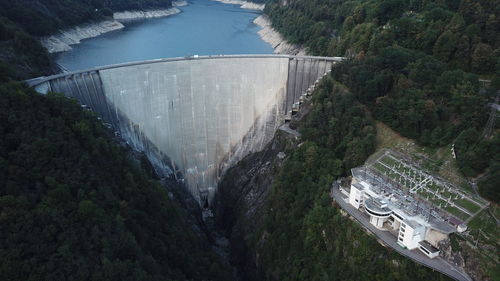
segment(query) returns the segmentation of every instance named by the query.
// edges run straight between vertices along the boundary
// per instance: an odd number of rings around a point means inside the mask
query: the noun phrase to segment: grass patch
[[[455,216],[460,219],[464,220],[464,221],[469,218],[469,215],[454,207],[450,205],[445,206],[447,207],[441,208],[444,210]]]
[[[390,167],[394,167],[395,166],[397,167],[398,162],[394,160],[394,159],[390,157],[389,157],[386,156],[382,157],[379,161],[385,164]]]
[[[480,206],[479,206],[476,204],[465,198],[463,198],[461,199],[455,200],[454,203],[466,209],[472,213],[475,213],[480,210]]]
[[[385,174],[387,174],[391,171],[388,168],[377,162],[373,164],[373,167],[379,171]]]
[[[430,185],[427,185],[427,188],[433,190],[435,192],[439,190],[439,186],[434,184]]]
[[[452,200],[455,195],[456,197],[456,195],[452,193],[447,190],[443,191],[445,192],[440,192],[441,196],[447,199],[451,198]]]
[[[489,214],[487,209],[485,209],[472,219],[468,224],[468,229],[470,230],[471,234],[472,235],[476,235],[479,229],[487,234],[488,236],[493,237],[494,237],[496,241],[500,235],[500,229],[497,227],[495,219]]]

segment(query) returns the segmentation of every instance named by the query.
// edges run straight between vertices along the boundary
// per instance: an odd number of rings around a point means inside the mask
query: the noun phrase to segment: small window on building
[[[400,241],[403,241],[403,238],[402,237],[398,237],[399,242]]]

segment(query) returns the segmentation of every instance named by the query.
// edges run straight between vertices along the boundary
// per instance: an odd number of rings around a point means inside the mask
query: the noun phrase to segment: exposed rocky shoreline
[[[176,7],[164,10],[156,10],[140,11],[142,10],[135,11],[131,11],[117,12],[113,14],[113,18],[116,20],[142,19],[164,17],[176,14],[182,12]]]
[[[99,36],[99,35],[124,28],[124,26],[119,20],[126,20],[163,17],[173,15],[181,12],[181,10],[176,7],[186,6],[188,1],[172,1],[173,8],[143,11],[131,11],[117,12],[113,14],[113,19],[95,23],[90,23],[62,30],[53,35],[44,37],[40,39],[41,44],[46,48],[49,53],[55,53],[67,51],[72,49],[71,45],[79,44],[82,40]]]
[[[302,55],[306,55],[306,51],[303,47],[292,44],[285,40],[282,35],[273,28],[270,19],[265,15],[261,15],[254,20],[254,23],[262,28],[258,33],[263,40],[271,45],[274,49],[274,53],[279,54]]]
[[[262,40],[270,44],[274,48],[274,53],[279,54],[302,55],[306,55],[306,51],[305,48],[292,44],[286,41],[281,34],[274,29],[270,20],[266,15],[261,15],[252,21],[257,25],[262,28],[258,33]],[[226,4],[233,4],[240,5],[241,8],[246,9],[258,10],[263,11],[265,7],[265,4],[261,4],[240,0],[213,0]]]
[[[74,27],[64,30],[62,30],[57,33],[50,36],[44,37],[40,39],[41,44],[46,48],[49,53],[54,53],[68,51],[72,49],[70,45],[78,44],[84,39],[95,37],[105,33],[124,28],[123,24],[115,20],[110,20],[97,23],[92,23]]]
[[[174,7],[178,7],[187,6],[188,4],[189,3],[185,0],[179,0],[177,1],[172,1],[172,6]]]
[[[263,11],[265,7],[265,4],[262,4],[251,2],[239,0],[213,0],[219,2],[226,4],[231,4],[240,5],[240,8],[254,10],[258,10]]]

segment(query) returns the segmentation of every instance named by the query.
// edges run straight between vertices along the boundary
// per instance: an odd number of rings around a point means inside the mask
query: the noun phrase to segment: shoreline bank
[[[50,54],[68,51],[72,49],[71,45],[79,44],[82,40],[96,37],[106,33],[122,29],[125,27],[119,20],[126,20],[143,19],[165,17],[177,14],[182,11],[176,7],[180,7],[188,5],[187,1],[174,1],[171,8],[154,10],[138,11],[129,11],[117,12],[113,14],[113,20],[107,20],[100,22],[92,23],[88,23],[59,31],[52,35],[40,38],[40,42],[47,50]]]
[[[275,54],[304,55],[307,55],[305,48],[292,44],[285,40],[281,34],[273,28],[270,20],[267,16],[263,14],[255,19],[254,22],[257,25],[262,28],[258,33],[262,40],[270,44],[273,48]]]
[[[173,7],[168,9],[162,10],[148,10],[144,11],[140,10],[134,11],[129,11],[117,12],[113,14],[113,18],[118,21],[121,20],[147,19],[151,18],[166,17],[172,15],[177,14],[181,12],[181,10],[175,7]]]
[[[79,44],[84,39],[96,37],[102,34],[117,30],[124,28],[123,24],[115,20],[108,20],[103,22],[95,23],[90,23],[63,30],[58,31],[57,33],[40,39],[41,44],[46,48],[49,53],[55,53],[67,51],[71,50],[73,48],[69,45]]]
[[[261,4],[247,1],[239,0],[212,0],[215,1],[220,2],[226,4],[231,4],[240,5],[240,8],[244,9],[255,10],[263,11],[265,7],[265,4]]]

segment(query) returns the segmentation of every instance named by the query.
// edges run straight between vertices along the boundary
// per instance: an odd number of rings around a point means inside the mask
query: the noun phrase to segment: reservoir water
[[[261,14],[257,11],[242,9],[238,5],[226,4],[209,0],[192,0],[188,6],[180,7],[182,13],[162,18],[139,20],[124,22],[125,28],[121,30],[108,33],[95,38],[88,39],[79,44],[72,46],[73,50],[55,55],[56,62],[69,71],[85,69],[98,66],[128,62],[171,57],[181,57],[191,55],[246,54],[271,54],[273,51],[272,46],[261,40],[257,32],[261,29],[252,21]]]

